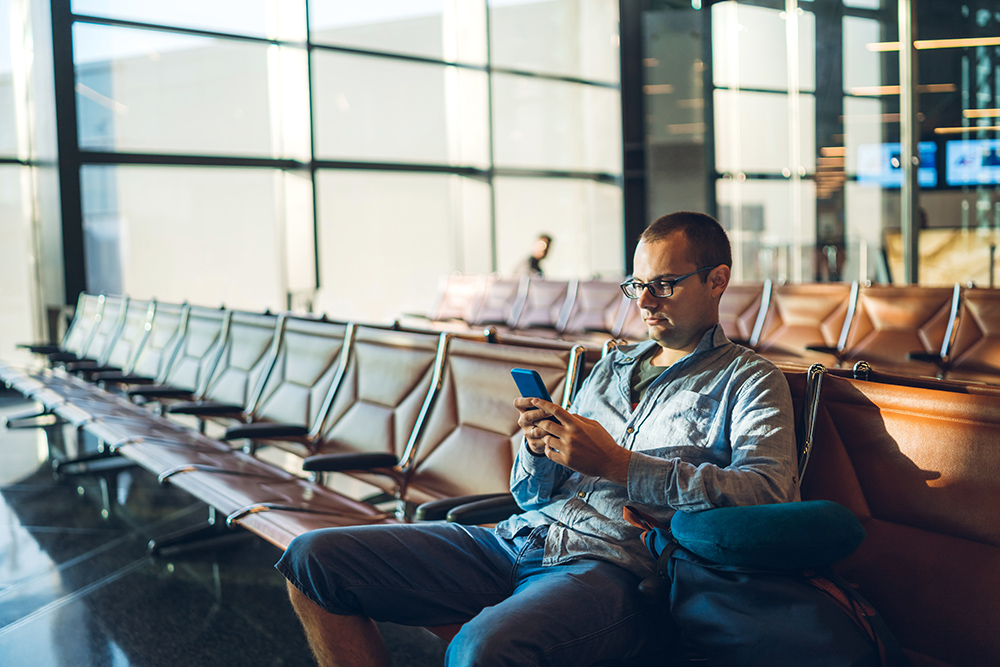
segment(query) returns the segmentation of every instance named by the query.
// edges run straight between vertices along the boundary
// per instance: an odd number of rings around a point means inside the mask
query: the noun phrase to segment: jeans
[[[605,561],[582,559],[556,566],[542,567],[545,527],[508,539],[499,538],[491,529],[443,523],[335,528],[313,531],[295,538],[276,566],[300,591],[327,611],[340,615],[362,614],[379,621],[425,626],[465,623],[447,649],[446,664],[452,666],[492,665],[573,667],[635,655],[648,633],[650,612],[637,595],[638,578],[621,567]]]

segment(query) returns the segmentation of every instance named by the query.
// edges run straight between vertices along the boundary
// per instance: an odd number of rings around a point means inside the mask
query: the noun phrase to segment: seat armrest
[[[305,437],[308,433],[308,429],[300,425],[273,423],[254,423],[237,425],[227,428],[221,439],[225,441],[244,438],[255,439],[269,438],[273,439]]]
[[[84,361],[75,354],[71,352],[59,351],[47,355],[50,362],[63,362]]]
[[[58,344],[34,344],[22,343],[15,346],[20,349],[26,349],[34,354],[47,355],[63,352]]]
[[[126,384],[153,384],[156,380],[150,377],[134,375],[111,371],[94,372],[93,380],[115,383]]]
[[[810,345],[806,345],[806,349],[813,352],[817,352],[836,356],[839,355],[840,351],[837,347],[833,346],[824,345],[818,344],[814,344]]]
[[[480,494],[441,499],[421,504],[415,511],[415,520],[438,520],[445,519],[451,522],[467,525],[493,523],[503,520],[521,511],[510,493],[493,493],[489,494]]]
[[[185,414],[197,416],[228,416],[237,417],[242,414],[243,406],[225,404],[209,401],[185,401],[173,404],[167,407],[167,412],[174,414]]]
[[[307,471],[322,472],[355,471],[373,471],[380,468],[390,468],[398,464],[398,458],[395,454],[387,453],[336,453],[334,454],[323,454],[307,457],[303,463],[303,469]]]
[[[109,367],[101,366],[96,361],[88,360],[81,360],[77,361],[71,361],[65,365],[65,369],[70,372],[79,372],[83,371],[96,372],[104,370],[116,370]]]
[[[192,392],[188,390],[173,387],[166,385],[161,385],[157,386],[147,386],[134,388],[127,391],[127,396],[143,396],[149,398],[192,398]]]
[[[907,360],[915,361],[935,363],[941,364],[943,360],[940,354],[920,351],[913,351],[906,354]]]

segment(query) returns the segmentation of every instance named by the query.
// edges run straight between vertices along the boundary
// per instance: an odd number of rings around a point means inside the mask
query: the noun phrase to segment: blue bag
[[[658,560],[658,579],[668,599],[669,613],[681,636],[695,645],[713,667],[895,667],[909,664],[884,620],[866,600],[828,566],[855,551],[865,533],[855,517],[845,507],[826,501],[716,509],[701,513],[675,513],[670,528],[650,526],[642,538]]]

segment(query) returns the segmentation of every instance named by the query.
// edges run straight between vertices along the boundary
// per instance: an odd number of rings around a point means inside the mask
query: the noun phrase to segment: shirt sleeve
[[[562,483],[571,475],[572,471],[544,456],[534,456],[528,451],[526,442],[522,440],[522,444],[518,451],[512,470],[510,484],[511,492],[518,506],[525,510],[541,509],[556,495]]]
[[[661,457],[633,451],[628,472],[628,492],[630,500],[651,508],[686,511],[700,511],[717,507],[784,502],[798,500],[797,455],[791,396],[782,372],[770,365],[759,367],[732,395],[732,406],[723,407],[719,416],[726,420],[727,446],[731,451],[731,464],[724,466],[706,462],[694,463],[675,457]]]

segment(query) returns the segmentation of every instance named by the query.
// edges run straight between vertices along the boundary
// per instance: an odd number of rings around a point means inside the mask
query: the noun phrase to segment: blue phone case
[[[515,368],[511,370],[511,374],[520,392],[523,397],[536,397],[550,402],[554,402],[550,395],[537,371],[531,369]],[[555,417],[549,416],[546,419],[559,423]]]

